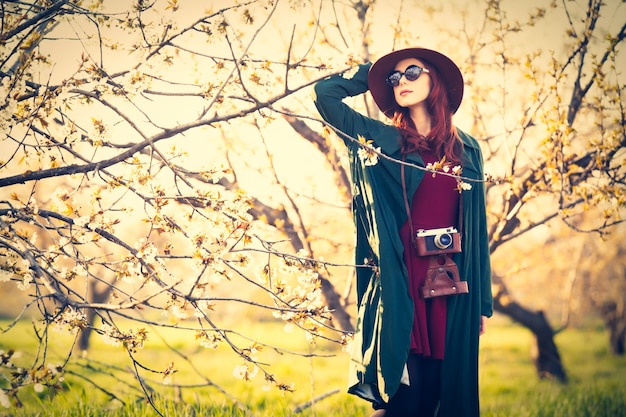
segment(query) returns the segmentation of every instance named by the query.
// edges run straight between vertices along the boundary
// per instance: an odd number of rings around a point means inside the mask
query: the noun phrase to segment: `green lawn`
[[[147,386],[159,394],[152,397],[159,410],[166,416],[193,416],[197,415],[221,417],[254,415],[258,417],[303,416],[369,416],[370,410],[368,404],[344,393],[348,357],[336,345],[326,342],[310,347],[300,332],[285,333],[281,325],[274,323],[239,322],[238,327],[246,336],[279,347],[281,351],[266,346],[256,354],[258,361],[266,364],[265,370],[287,386],[293,383],[294,392],[282,392],[275,388],[265,390],[264,376],[260,371],[249,383],[233,377],[233,369],[242,362],[224,344],[215,350],[200,347],[194,339],[194,333],[167,329],[152,330],[145,348],[135,353],[135,357],[142,365],[160,372],[173,362],[176,370],[171,382],[187,386],[177,390],[163,384],[162,375],[143,369],[139,371]],[[530,355],[532,340],[529,332],[503,318],[493,318],[481,342],[481,402],[484,416],[529,417],[597,416],[626,417],[626,389],[622,381],[626,375],[626,358],[616,358],[609,354],[606,333],[599,327],[567,330],[555,337],[571,383],[565,386],[552,381],[537,379]],[[98,335],[94,335],[92,348],[86,358],[74,352],[60,391],[54,392],[47,388],[37,394],[32,387],[25,388],[19,395],[25,407],[10,410],[0,407],[0,415],[23,416],[131,416],[158,415],[143,399],[139,384],[132,377],[132,362],[123,348],[106,345]],[[14,362],[24,367],[33,362],[37,344],[32,332],[32,324],[25,321],[9,332],[0,335],[0,350],[15,349],[23,354]],[[56,363],[69,349],[73,338],[51,331],[47,363]],[[294,410],[311,399],[331,393],[330,395],[297,415]],[[233,341],[240,346],[248,346],[251,342],[233,335]],[[105,391],[114,394],[119,400],[106,396]],[[3,330],[8,323],[0,322]]]

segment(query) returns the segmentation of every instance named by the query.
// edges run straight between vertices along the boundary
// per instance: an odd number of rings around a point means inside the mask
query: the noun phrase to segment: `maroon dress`
[[[407,221],[401,228],[400,233],[404,246],[404,258],[408,271],[411,295],[414,302],[414,319],[411,337],[410,353],[418,354],[435,359],[444,359],[446,324],[446,297],[436,297],[429,299],[424,299],[421,295],[421,289],[424,285],[429,261],[429,257],[420,257],[416,255],[416,250],[411,240],[409,222]],[[411,214],[413,233],[420,229],[432,229],[453,226],[458,228],[458,218],[459,196],[456,180],[450,176],[442,175],[437,175],[433,178],[432,173],[426,172],[412,199]],[[425,151],[421,155],[425,164],[437,162],[434,154]]]

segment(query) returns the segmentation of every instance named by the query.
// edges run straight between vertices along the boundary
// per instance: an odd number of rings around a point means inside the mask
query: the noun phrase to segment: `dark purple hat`
[[[464,88],[463,78],[460,70],[456,64],[448,57],[436,51],[423,48],[409,48],[395,51],[394,51],[378,59],[371,67],[368,76],[368,80],[369,88],[375,102],[381,111],[389,118],[393,117],[394,113],[399,108],[394,98],[393,89],[385,81],[389,74],[394,71],[395,65],[403,59],[412,58],[423,60],[428,67],[434,67],[440,74],[445,84],[448,95],[449,106],[452,113],[456,112],[460,105],[462,100]]]

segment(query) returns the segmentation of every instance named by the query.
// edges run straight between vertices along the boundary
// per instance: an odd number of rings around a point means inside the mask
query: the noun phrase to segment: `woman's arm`
[[[332,126],[352,137],[353,137],[367,129],[368,125],[374,121],[357,112],[343,102],[343,99],[365,93],[368,89],[368,83],[367,79],[368,73],[371,63],[368,63],[359,65],[357,72],[352,78],[346,78],[342,75],[338,75],[332,76],[317,83],[314,88],[315,95],[314,102],[320,114],[324,120]]]

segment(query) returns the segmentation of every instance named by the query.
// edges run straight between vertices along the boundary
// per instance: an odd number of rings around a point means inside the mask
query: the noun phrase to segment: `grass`
[[[286,351],[301,352],[296,356],[267,347],[257,353],[259,361],[270,364],[265,369],[287,385],[294,382],[295,392],[263,391],[264,382],[261,373],[247,383],[234,378],[231,371],[242,362],[224,346],[214,350],[200,347],[193,341],[193,333],[159,329],[159,334],[169,345],[181,350],[185,357],[175,355],[159,337],[152,336],[145,348],[136,353],[136,358],[150,369],[162,370],[173,361],[178,372],[174,374],[173,381],[189,387],[178,390],[162,385],[161,375],[142,370],[139,374],[160,393],[153,397],[158,410],[165,416],[198,416],[231,417],[235,416],[276,417],[302,416],[307,417],[366,417],[371,413],[368,403],[344,393],[348,358],[333,344],[320,342],[314,352],[323,357],[307,356],[312,352],[301,335],[284,333],[282,327],[274,323],[239,323],[247,336],[264,341],[272,341]],[[626,358],[613,356],[609,354],[606,333],[600,328],[569,329],[558,335],[556,339],[570,382],[565,386],[553,381],[537,379],[530,355],[532,338],[529,332],[503,318],[493,318],[481,342],[481,404],[483,417],[499,416],[514,417],[626,417],[626,388],[622,381],[626,373]],[[19,395],[25,406],[20,409],[0,409],[0,416],[30,417],[37,416],[86,416],[95,417],[126,416],[133,417],[158,415],[145,400],[128,370],[131,362],[122,348],[104,344],[99,336],[94,335],[88,358],[73,357],[61,391],[54,393],[47,389],[38,394],[29,386]],[[25,366],[33,360],[37,341],[32,335],[30,323],[20,323],[18,327],[0,336],[0,351],[12,347],[24,353],[21,359]],[[61,358],[71,345],[71,337],[51,333],[50,361]],[[294,410],[306,401],[339,390],[297,414]],[[108,397],[93,384],[115,393],[125,404]],[[242,346],[250,344],[249,340],[233,336],[233,340]],[[114,376],[101,372],[116,372]]]

